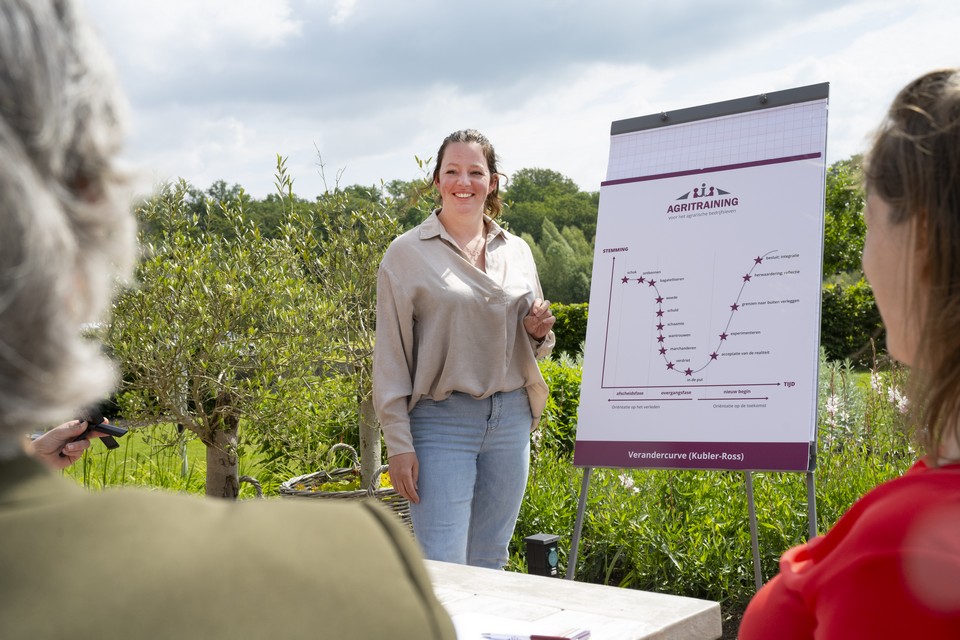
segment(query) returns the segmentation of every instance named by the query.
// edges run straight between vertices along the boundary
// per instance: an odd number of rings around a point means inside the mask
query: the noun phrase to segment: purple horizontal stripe
[[[647,442],[585,441],[577,440],[575,444],[574,461],[575,466],[628,468],[745,470],[768,471],[807,471],[810,443],[679,442]]]
[[[601,187],[622,184],[655,180],[676,177],[709,173],[759,166],[785,163],[818,158],[821,157],[821,152],[807,154],[734,164],[721,166],[687,170],[653,175],[612,180],[601,182]]]

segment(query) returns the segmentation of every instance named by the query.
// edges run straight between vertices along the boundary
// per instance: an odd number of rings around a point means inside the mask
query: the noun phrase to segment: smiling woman
[[[432,180],[442,203],[422,224],[396,239],[385,253],[379,272],[377,298],[377,332],[374,359],[374,401],[387,446],[393,487],[411,502],[410,512],[416,537],[427,558],[499,569],[509,557],[507,548],[517,519],[527,477],[531,428],[535,428],[546,404],[547,388],[535,359],[552,351],[554,319],[543,296],[530,247],[493,221],[501,209],[497,160],[491,143],[476,130],[462,130],[447,136],[439,150]]]

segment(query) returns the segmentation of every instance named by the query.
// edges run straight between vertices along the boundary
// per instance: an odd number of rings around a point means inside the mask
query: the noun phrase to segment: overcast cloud
[[[330,181],[342,169],[341,186],[419,177],[414,157],[432,157],[445,134],[468,126],[482,130],[494,142],[508,175],[524,167],[552,168],[575,180],[584,190],[597,190],[605,175],[611,121],[821,82],[830,82],[828,163],[862,151],[867,137],[898,88],[929,68],[960,65],[955,37],[960,24],[960,4],[953,0],[890,1],[764,0],[735,3],[710,1],[494,0],[472,4],[441,0],[82,0],[115,59],[131,103],[130,159],[160,178],[182,177],[204,189],[217,179],[240,184],[257,197],[271,193],[276,154],[287,156],[297,193],[311,198],[323,189],[317,167],[319,149]]]

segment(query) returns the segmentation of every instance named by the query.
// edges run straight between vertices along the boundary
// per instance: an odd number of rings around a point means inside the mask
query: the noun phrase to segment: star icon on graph
[[[691,368],[688,368],[684,371],[684,375],[687,376],[691,376],[693,372]]]
[[[656,303],[661,304],[663,301],[664,300],[663,297],[659,297],[659,295],[656,299]]]
[[[659,335],[657,339],[658,343],[663,343],[665,338],[664,337],[663,335]]]
[[[638,277],[637,280],[638,284],[642,284],[645,282],[645,278],[643,277]]]
[[[662,309],[659,309],[656,313],[656,314],[658,317],[662,317],[664,313]]]
[[[648,285],[652,287],[655,286],[656,281],[652,279],[648,281]]]
[[[664,329],[664,325],[662,323],[658,323],[656,326],[656,327],[658,331],[662,331]]]
[[[667,369],[672,370],[674,369],[674,363],[672,362],[668,362],[666,366],[667,366]]]
[[[717,359],[719,355],[717,352],[714,352],[710,354],[710,356],[711,360],[715,360]]]
[[[763,260],[760,256],[759,256],[755,258],[755,264],[761,264]]]
[[[629,278],[626,276],[625,275],[622,279],[622,284],[623,282],[625,284],[629,282]]]
[[[730,306],[730,307],[732,311],[736,311],[740,308],[739,307],[738,303],[735,303]]]
[[[666,348],[662,347],[659,350],[660,355],[665,355],[667,351]]]
[[[744,282],[748,282],[752,279],[751,278],[750,274],[745,274],[743,277]]]
[[[728,334],[724,333],[720,333],[719,336],[721,340],[726,340],[728,336]]]

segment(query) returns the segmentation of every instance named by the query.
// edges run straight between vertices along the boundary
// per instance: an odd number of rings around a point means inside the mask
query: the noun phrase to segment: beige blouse
[[[468,262],[439,220],[436,210],[422,224],[396,238],[385,253],[378,273],[376,342],[374,352],[373,391],[375,408],[390,456],[414,451],[409,423],[409,412],[424,396],[440,402],[456,390],[480,399],[498,392],[527,388],[533,419],[531,429],[535,428],[546,404],[548,388],[535,360],[550,354],[556,341],[552,330],[540,344],[529,336],[521,325],[535,298],[543,298],[534,259],[526,242],[504,230],[486,216],[486,272],[480,270]]]

